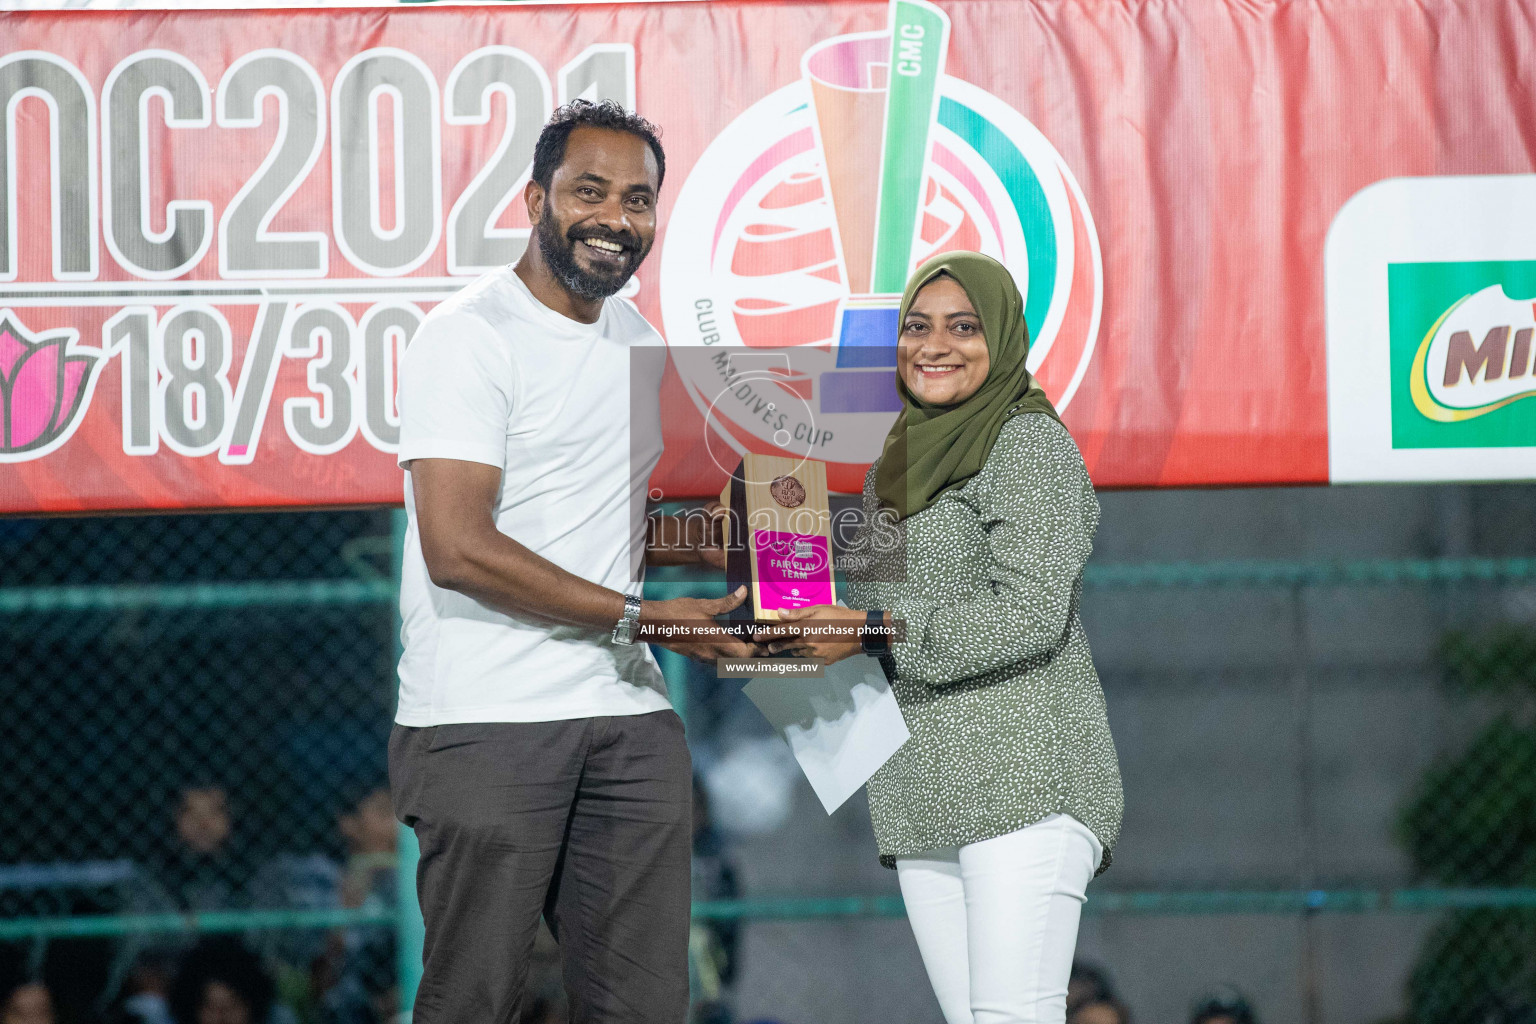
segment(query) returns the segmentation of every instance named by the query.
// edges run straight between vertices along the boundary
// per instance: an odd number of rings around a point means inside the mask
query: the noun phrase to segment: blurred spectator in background
[[[249,904],[245,864],[236,852],[234,815],[225,785],[211,778],[190,778],[177,789],[167,817],[168,828],[134,882],[122,909],[128,913],[194,913],[247,908]],[[170,988],[166,977],[169,968],[192,944],[186,936],[127,937],[120,945],[118,977],[124,979],[121,993],[141,997],[131,1007],[124,1001],[117,1002],[126,1020],[163,1024]]]
[[[348,795],[335,816],[339,846],[346,852],[340,864],[327,853],[283,854],[263,865],[250,882],[250,905],[265,909],[368,909],[388,913],[396,905],[397,828],[387,787],[374,781]],[[268,932],[258,937],[259,949],[273,962],[277,973],[279,1000],[292,1006],[302,1019],[365,1023],[375,1018],[375,1005],[394,999],[394,931],[389,923],[333,931],[297,930]]]
[[[354,789],[336,815],[337,835],[346,854],[340,864],[325,853],[283,854],[264,865],[251,881],[251,905],[264,908],[317,909],[366,909],[389,913],[396,904],[398,824],[394,818],[388,788],[376,782]],[[277,965],[279,1000],[292,1006],[303,1020],[322,1020],[330,1024],[364,1024],[392,1018],[394,1012],[383,1008],[398,1001],[394,975],[394,931],[390,924],[360,926],[331,932],[304,931],[274,932],[262,936],[260,947]]]
[[[397,839],[399,826],[393,812],[390,793],[387,787],[381,785],[372,789],[348,812],[338,818],[338,827],[347,844],[348,856],[342,881],[341,904],[347,907],[373,905],[383,908],[393,907],[396,900]]]
[[[1128,1009],[1117,999],[1107,975],[1101,968],[1074,959],[1069,978],[1067,1001],[1067,1024],[1129,1024],[1130,1016]]]
[[[176,967],[173,951],[163,947],[154,947],[140,952],[135,958],[122,987],[120,996],[108,1018],[117,1024],[173,1024],[170,1013],[169,997]]]
[[[1237,990],[1229,986],[1224,986],[1197,1001],[1192,1011],[1190,1024],[1257,1024],[1257,1018],[1246,998]]]
[[[729,988],[738,974],[739,923],[733,920],[702,920],[693,922],[690,931],[690,968],[694,1005],[691,1014],[692,1024],[730,1024],[733,1018],[728,1003]],[[693,790],[692,898],[699,901],[732,900],[740,895],[736,864],[711,816],[708,796],[699,775],[694,774]]]
[[[0,1024],[57,1024],[58,1019],[52,994],[44,982],[33,980],[0,988]]]
[[[341,873],[338,899],[340,907],[391,912],[397,902],[397,824],[387,786],[374,786],[338,818],[338,828],[346,844],[347,858]],[[371,1024],[374,1020],[388,1021],[390,1017],[380,1017],[381,1008],[399,1000],[395,986],[395,931],[391,923],[349,928],[330,946],[332,976],[336,979],[324,997],[324,1019],[335,1024]]]
[[[113,981],[114,958],[118,943],[113,938],[96,936],[32,937],[16,944],[0,943],[0,1008],[11,991],[26,982],[41,984],[50,995],[53,1016],[65,1021],[90,1019],[109,984]],[[0,918],[93,916],[117,913],[133,868],[128,862],[51,862],[0,864]],[[6,812],[15,809],[7,803]]]
[[[1081,1004],[1067,1015],[1067,1024],[1130,1024],[1130,1014],[1124,1004],[1113,998],[1095,998]]]
[[[174,836],[162,849],[152,868],[153,878],[178,910],[190,912],[232,909],[245,903],[245,880],[240,861],[233,849],[234,818],[226,789],[212,780],[196,780],[180,788],[173,814]]]
[[[96,1020],[92,1004],[101,991],[104,979],[99,969],[103,962],[95,956],[96,949],[86,948],[82,959],[80,946],[68,940],[34,941],[23,944],[0,945],[0,1024],[67,1024],[71,1022]]]
[[[1069,1016],[1078,1007],[1089,1002],[1095,1002],[1114,998],[1114,991],[1107,975],[1102,968],[1079,960],[1074,960],[1070,971],[1066,1008]]]
[[[205,939],[186,954],[171,986],[169,1005],[174,1024],[278,1024],[274,1010],[276,986],[257,955],[232,936]]]
[[[398,1014],[399,995],[396,980],[395,949],[392,930],[384,929],[378,934],[346,951],[343,970],[339,979],[324,995],[317,1018],[322,1024],[393,1024]]]

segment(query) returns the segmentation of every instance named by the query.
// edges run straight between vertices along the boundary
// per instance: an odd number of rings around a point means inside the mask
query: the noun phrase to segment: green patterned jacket
[[[875,526],[874,465],[865,479],[862,522],[845,565],[851,607],[888,609],[906,625],[906,638],[881,659],[912,736],[867,784],[881,863],[894,868],[895,857],[984,840],[1017,830],[1058,812],[1074,815],[1094,832],[1105,849],[1099,872],[1108,867],[1124,810],[1121,778],[1101,690],[1080,616],[1082,576],[1099,518],[1099,506],[1077,446],[1065,428],[1050,415],[1019,414],[1006,423],[979,474],[898,525]]]

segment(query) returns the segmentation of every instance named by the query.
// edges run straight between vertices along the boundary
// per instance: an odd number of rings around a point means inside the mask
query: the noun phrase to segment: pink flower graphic
[[[100,352],[70,348],[78,333],[72,330],[35,338],[9,310],[0,311],[0,461],[18,461],[40,457],[61,443],[73,430],[85,406],[101,356]]]

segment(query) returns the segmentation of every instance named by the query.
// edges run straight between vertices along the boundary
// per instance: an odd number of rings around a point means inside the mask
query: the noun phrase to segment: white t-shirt
[[[663,341],[629,301],[608,298],[597,323],[585,325],[555,312],[536,300],[510,266],[490,273],[434,309],[420,324],[400,365],[398,393],[401,424],[398,463],[427,458],[466,460],[494,466],[504,471],[494,519],[498,530],[575,575],[615,590],[640,594],[645,542],[644,492],[662,449],[659,402]],[[645,713],[669,708],[664,680],[646,644],[613,644],[610,630],[551,625],[501,612],[431,582],[422,554],[409,471],[404,500],[408,515],[401,590],[403,652],[397,722],[411,727],[455,723],[544,721]]]

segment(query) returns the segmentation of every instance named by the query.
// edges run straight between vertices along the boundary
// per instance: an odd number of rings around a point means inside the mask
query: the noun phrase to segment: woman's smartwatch
[[[885,614],[884,610],[868,610],[866,618],[866,625],[861,634],[861,649],[866,655],[879,656],[889,651],[890,645],[884,622]]]

